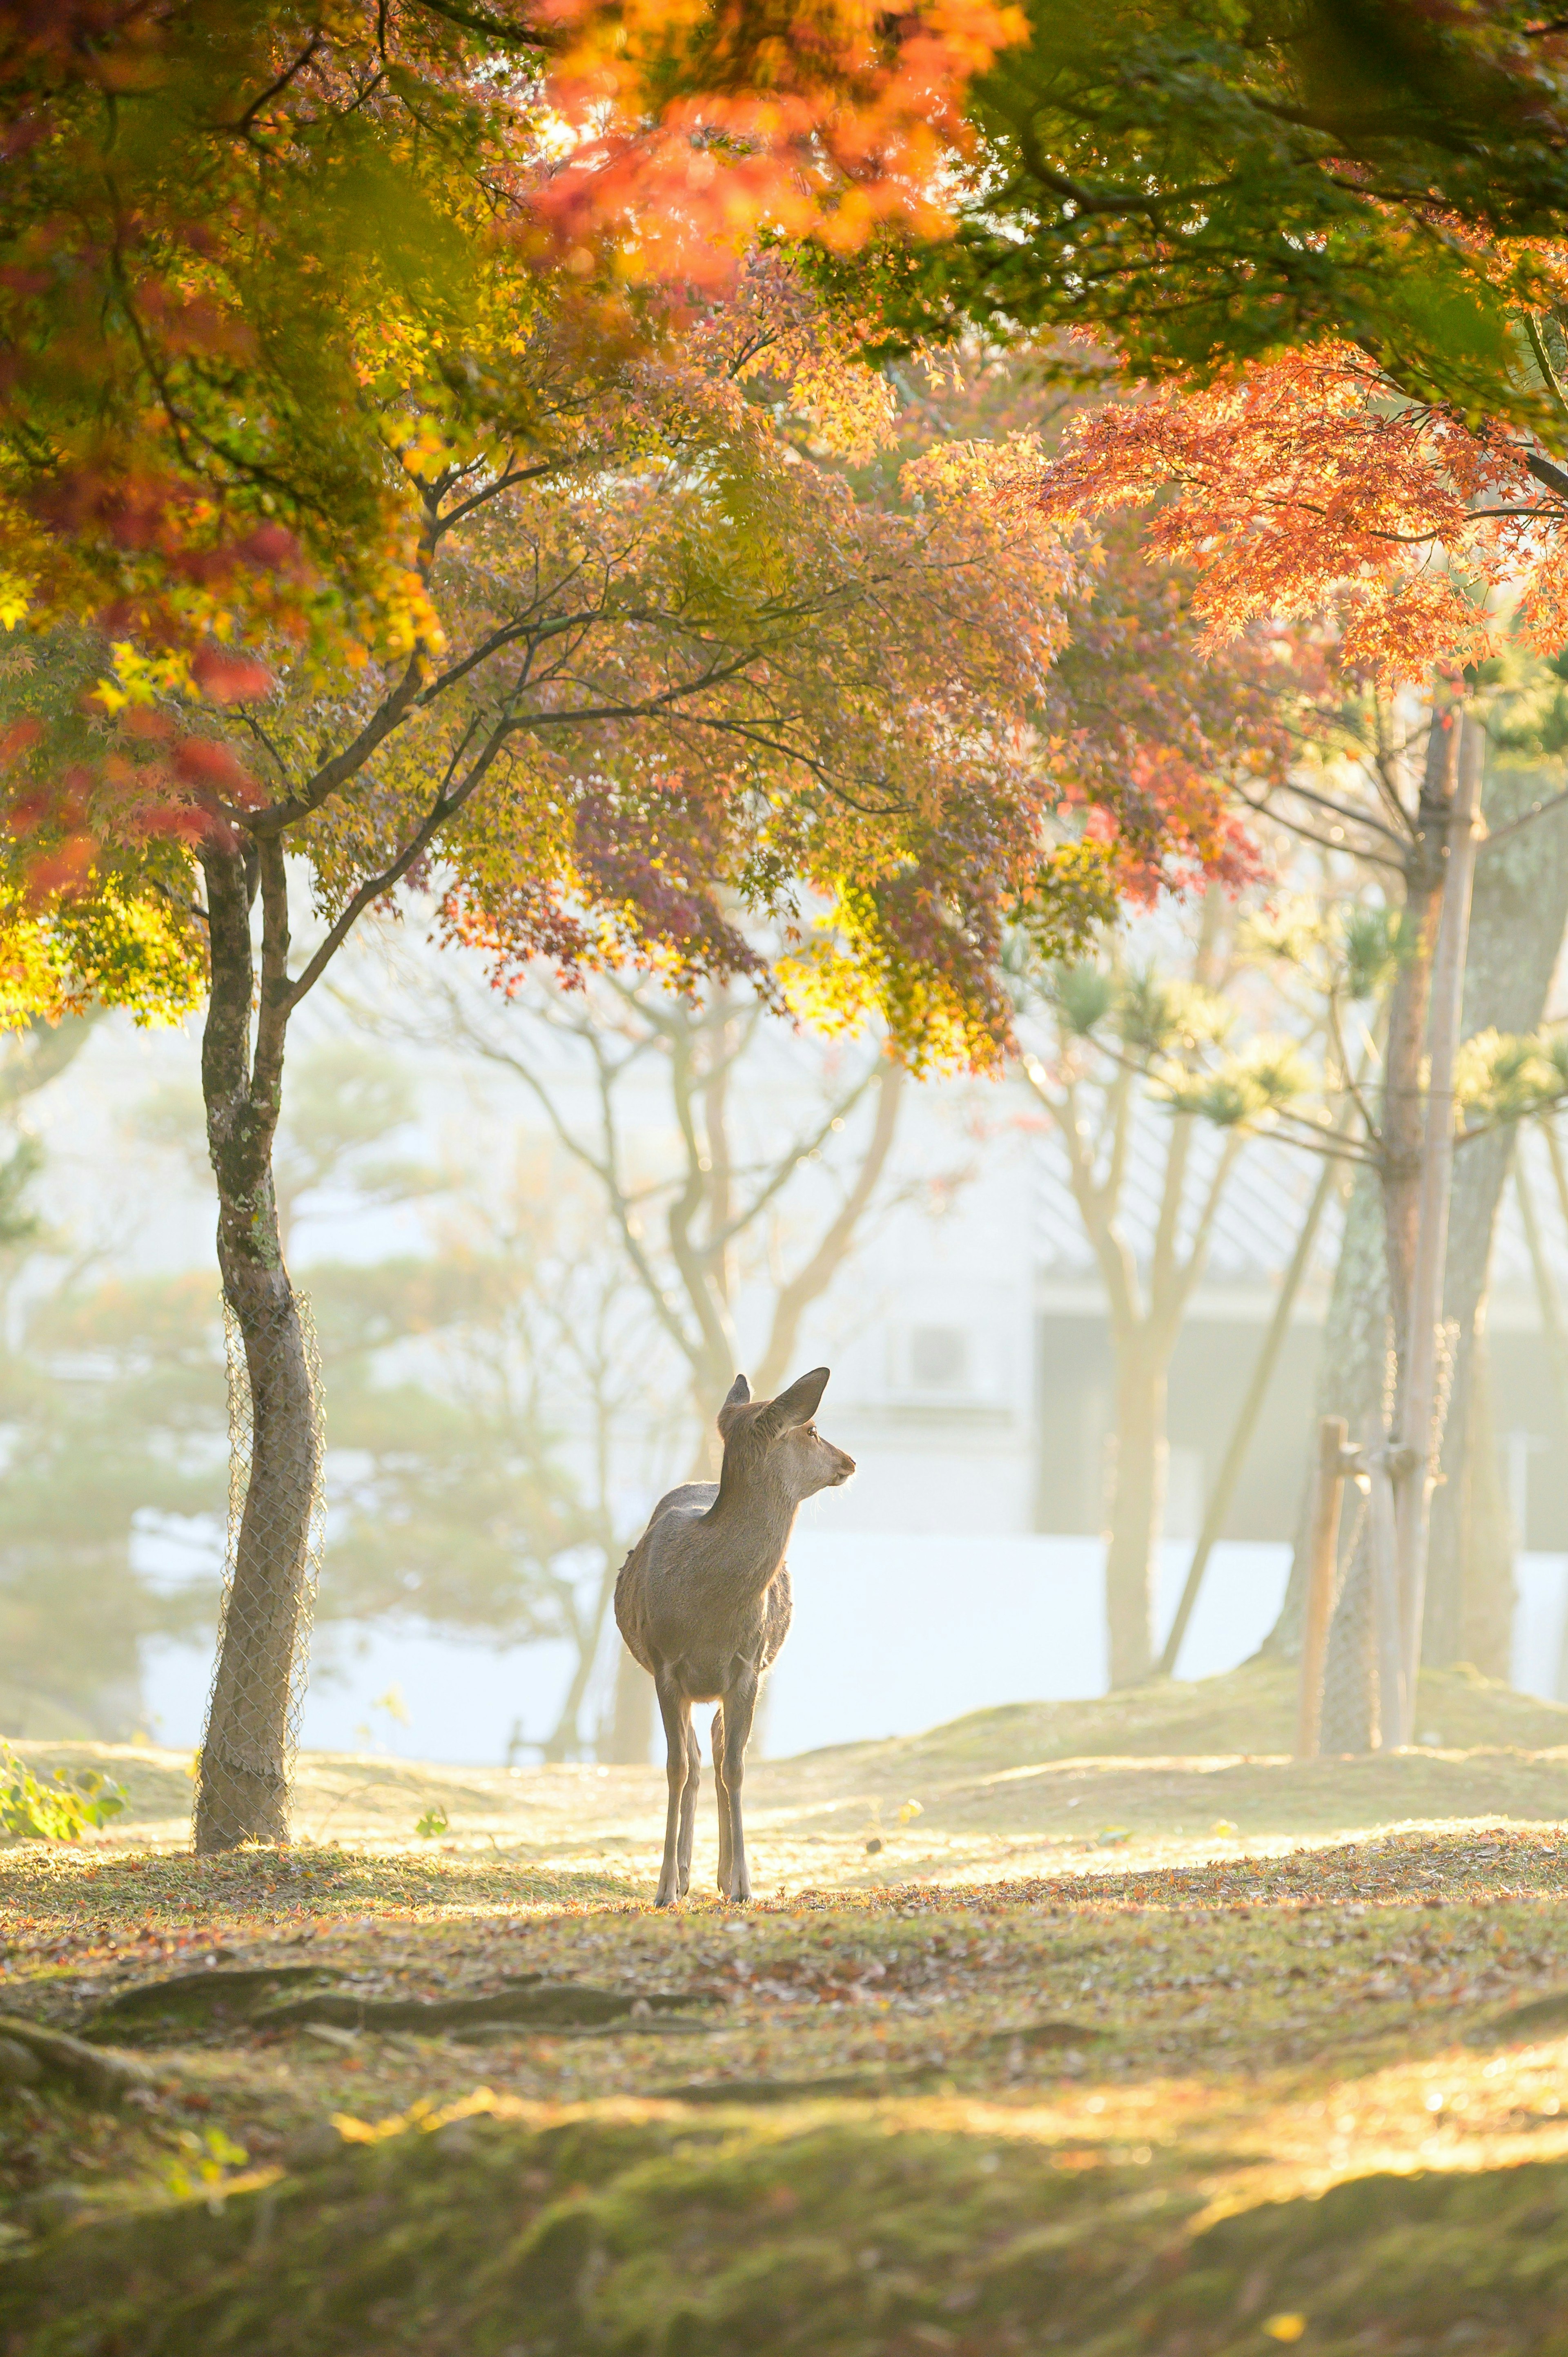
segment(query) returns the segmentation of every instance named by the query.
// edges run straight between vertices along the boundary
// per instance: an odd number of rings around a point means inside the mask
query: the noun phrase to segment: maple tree
[[[276,1233],[269,1162],[288,1019],[360,918],[404,879],[440,878],[446,925],[508,974],[541,952],[572,966],[643,957],[678,978],[757,968],[724,896],[786,915],[813,904],[776,985],[809,1014],[881,1013],[913,1060],[1000,1055],[1008,1026],[994,956],[1009,918],[1069,940],[1134,884],[1235,851],[1211,786],[1164,796],[1160,776],[1085,778],[1089,823],[1046,843],[1071,785],[1047,780],[1036,730],[1067,566],[1059,552],[976,504],[982,457],[930,468],[924,517],[854,500],[743,388],[770,368],[804,412],[832,413],[845,378],[823,336],[760,264],[736,303],[721,296],[758,225],[852,250],[880,221],[935,229],[934,177],[963,142],[954,93],[1019,23],[972,0],[887,20],[842,4],[791,14],[556,10],[546,23],[422,1],[329,10],[70,0],[0,13],[0,128],[9,166],[0,206],[0,544],[8,621],[27,627],[6,679],[9,844],[0,880],[5,986],[13,1017],[107,999],[148,1017],[208,1001],[203,1067],[225,1292],[246,1336],[256,1448],[198,1814],[203,1846],[282,1829],[284,1689],[317,1469],[306,1356]],[[307,858],[327,930],[297,971],[289,964],[289,854]],[[235,1663],[248,1652],[260,1732],[236,1738]]]
[[[877,222],[940,223],[934,171],[964,134],[956,102],[962,81],[1022,21],[982,0],[942,0],[888,19],[856,0],[797,0],[784,15],[744,4],[717,15],[658,1],[475,9],[428,0],[5,0],[0,30],[0,575],[11,612],[101,620],[117,636],[182,659],[209,688],[242,682],[223,651],[237,624],[406,646],[436,627],[421,579],[421,427],[432,417],[482,447],[517,433],[531,393],[518,360],[533,331],[540,288],[577,290],[585,331],[600,336],[635,329],[639,303],[669,284],[717,283],[761,227],[852,247]]]
[[[1465,414],[1540,416],[1540,402],[1514,365],[1516,312],[1540,303],[1544,270],[1539,246],[1568,227],[1568,28],[1520,0],[1433,7],[1422,0],[1295,0],[1287,9],[1224,0],[1111,0],[1094,10],[1031,5],[1027,39],[1006,47],[976,76],[967,102],[976,145],[955,167],[955,231],[916,251],[887,240],[874,257],[885,332],[908,339],[950,335],[978,324],[1007,339],[1058,330],[1101,336],[1136,377],[1207,377],[1227,364],[1335,340],[1355,346],[1409,396],[1453,402]],[[1104,357],[1080,340],[1058,354],[1063,367],[1103,368]]]
[[[1021,24],[989,0],[940,0],[887,19],[857,0],[797,0],[785,16],[743,5],[716,17],[655,1],[472,9],[436,0],[4,0],[0,31],[0,627],[90,625],[122,673],[217,703],[254,693],[264,673],[253,648],[271,635],[334,662],[434,654],[441,629],[425,581],[424,484],[439,452],[483,466],[530,431],[532,343],[571,315],[588,349],[637,348],[678,319],[691,285],[726,284],[758,226],[851,248],[878,222],[940,223],[932,176],[966,134],[955,102],[964,77]],[[132,1006],[193,995],[145,846],[178,820],[148,775],[75,759],[48,694],[16,713],[0,757],[41,740],[51,752],[59,839],[38,845],[0,904],[0,1021],[59,1010],[63,962],[29,918],[93,873],[99,976]],[[34,827],[38,794],[11,785],[5,799],[13,830]]]
[[[1194,571],[1194,602],[1213,642],[1283,615],[1331,618],[1337,659],[1348,671],[1391,681],[1420,681],[1433,665],[1474,666],[1519,641],[1551,655],[1568,635],[1568,471],[1562,443],[1568,427],[1568,346],[1555,315],[1547,311],[1522,317],[1516,371],[1547,401],[1556,436],[1497,416],[1467,421],[1452,404],[1407,400],[1384,372],[1343,341],[1230,371],[1208,387],[1165,386],[1081,414],[1041,490],[1047,512],[1061,519],[1136,510],[1149,552]]]
[[[1320,682],[1321,661],[1312,638],[1287,630],[1240,634],[1208,650],[1193,602],[1192,568],[1146,551],[1139,515],[1111,515],[1099,529],[1064,597],[1067,636],[1046,681],[1045,725],[1051,730],[1063,791],[1092,841],[1103,829],[1117,845],[1122,909],[1150,908],[1168,888],[1205,894],[1210,932],[1221,906],[1260,875],[1259,854],[1237,804],[1265,806],[1289,778],[1299,748],[1300,706]],[[1177,1049],[1192,1006],[1213,993],[1162,989],[1128,974],[1123,956],[1112,976],[1038,957],[1025,940],[1008,944],[1009,982],[1020,1011],[1021,1072],[1060,1135],[1078,1204],[1106,1280],[1118,1373],[1118,1429],[1107,1574],[1108,1652],[1114,1684],[1135,1682],[1149,1669],[1155,1549],[1162,1508],[1165,1369],[1225,1186],[1222,1171],[1196,1239],[1162,1235],[1156,1265],[1139,1272],[1120,1227],[1127,1125],[1137,1091],[1136,1063],[1155,1052],[1144,1033],[1154,1021],[1165,1048]],[[1034,500],[1077,431],[1088,431],[1096,411],[1049,396],[1049,356],[970,345],[950,358],[939,382],[923,382],[906,371],[903,427],[961,455],[966,436],[996,436],[1009,455],[993,475],[993,494],[1009,507]],[[1190,1164],[1193,1124],[1177,1121],[1166,1166],[1173,1203],[1179,1203]],[[1185,858],[1172,857],[1172,817],[1184,812],[1192,833]],[[1123,1016],[1128,1028],[1120,1063],[1101,1049]],[[1248,1109],[1260,1112],[1261,1065],[1249,1077]],[[1036,1054],[1042,1009],[1049,1028],[1045,1061]],[[1210,980],[1217,955],[1212,939],[1199,964]],[[1104,1116],[1091,1143],[1090,1108]]]

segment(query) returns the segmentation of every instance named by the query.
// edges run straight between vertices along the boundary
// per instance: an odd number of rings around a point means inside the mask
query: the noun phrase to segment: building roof
[[[1229,1175],[1213,1227],[1205,1272],[1208,1285],[1251,1286],[1275,1281],[1290,1259],[1322,1165],[1316,1154],[1261,1137],[1244,1146]],[[1035,1146],[1036,1253],[1043,1275],[1068,1282],[1095,1275],[1095,1257],[1071,1190],[1066,1150],[1053,1125]],[[1133,1114],[1120,1225],[1140,1268],[1149,1265],[1164,1198],[1173,1117],[1145,1099]],[[1226,1145],[1223,1133],[1205,1122],[1191,1129],[1179,1232],[1183,1252],[1188,1249]],[[1337,1211],[1325,1217],[1314,1262],[1331,1271],[1339,1222]]]
[[[1273,1289],[1291,1258],[1322,1164],[1316,1154],[1264,1136],[1244,1145],[1227,1180],[1202,1278],[1205,1292]],[[1035,1234],[1037,1271],[1046,1292],[1098,1284],[1097,1263],[1070,1188],[1066,1152],[1053,1125],[1034,1143]],[[1148,1268],[1163,1200],[1172,1116],[1144,1100],[1133,1115],[1120,1223],[1139,1268]],[[1490,1288],[1495,1309],[1516,1322],[1534,1324],[1539,1315],[1535,1276],[1512,1179],[1504,1193],[1496,1235]],[[1531,1123],[1523,1126],[1520,1147],[1547,1257],[1568,1318],[1568,1217],[1559,1197],[1544,1139]],[[1223,1133],[1201,1122],[1193,1129],[1178,1234],[1185,1252],[1225,1146]],[[1342,1207],[1336,1202],[1324,1213],[1304,1297],[1321,1305],[1332,1277],[1342,1224]]]

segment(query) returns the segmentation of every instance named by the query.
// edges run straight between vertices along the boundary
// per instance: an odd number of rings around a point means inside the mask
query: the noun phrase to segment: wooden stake
[[[1376,1650],[1379,1726],[1375,1749],[1394,1748],[1405,1740],[1404,1654],[1400,1610],[1396,1491],[1390,1451],[1378,1416],[1369,1417],[1364,1461],[1369,1482],[1368,1529]]]
[[[1347,1448],[1348,1426],[1342,1417],[1327,1416],[1320,1418],[1309,1529],[1307,1582],[1300,1681],[1295,1757],[1308,1760],[1319,1755],[1324,1675],[1334,1591],[1343,1490],[1347,1472],[1359,1458]]]

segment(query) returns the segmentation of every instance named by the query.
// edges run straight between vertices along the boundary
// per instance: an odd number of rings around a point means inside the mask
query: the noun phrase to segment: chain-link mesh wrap
[[[1448,1413],[1457,1365],[1460,1329],[1456,1320],[1444,1320],[1438,1329],[1434,1382],[1433,1452],[1438,1469],[1442,1471],[1442,1455]]]
[[[1378,1682],[1368,1500],[1356,1491],[1357,1507],[1343,1555],[1344,1569],[1331,1620],[1325,1667],[1318,1749],[1325,1754],[1370,1751],[1378,1730]]]
[[[209,1698],[197,1792],[198,1846],[220,1849],[244,1838],[288,1839],[288,1799],[308,1674],[309,1642],[325,1539],[324,1442],[318,1347],[308,1301],[294,1294],[279,1302],[261,1340],[274,1390],[267,1460],[256,1479],[255,1405],[242,1320],[227,1298],[223,1303],[229,1405],[230,1482],[227,1542],[215,1671]]]

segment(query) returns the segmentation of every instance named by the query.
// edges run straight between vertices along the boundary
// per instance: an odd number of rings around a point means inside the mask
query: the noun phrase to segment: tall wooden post
[[[1430,1497],[1435,1473],[1434,1452],[1441,1315],[1455,1142],[1454,1070],[1459,1043],[1486,739],[1485,725],[1474,712],[1463,716],[1457,780],[1448,834],[1442,907],[1429,995],[1429,1070],[1418,1229],[1411,1292],[1400,1441],[1394,1458],[1399,1612],[1402,1659],[1399,1714],[1391,1728],[1387,1694],[1383,1705],[1384,1743],[1412,1740],[1425,1601]]]
[[[1347,1448],[1348,1426],[1342,1417],[1324,1416],[1319,1423],[1308,1539],[1307,1580],[1300,1679],[1295,1758],[1305,1760],[1318,1757],[1325,1666],[1333,1602],[1339,1526],[1346,1474],[1359,1460],[1359,1453]]]
[[[1406,1707],[1404,1654],[1400,1607],[1396,1490],[1390,1448],[1379,1417],[1369,1417],[1364,1459],[1369,1480],[1368,1544],[1371,1580],[1378,1700],[1378,1726],[1374,1749],[1391,1749],[1405,1741]]]

